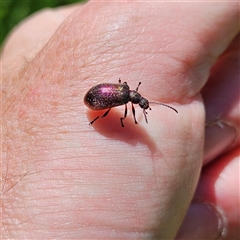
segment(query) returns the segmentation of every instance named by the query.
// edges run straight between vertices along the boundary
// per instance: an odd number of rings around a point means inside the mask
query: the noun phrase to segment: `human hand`
[[[233,148],[239,147],[239,138],[236,138],[239,128],[237,89],[234,85],[237,81],[238,59],[236,42],[231,43],[238,33],[238,3],[120,3],[89,3],[82,6],[65,7],[51,11],[44,11],[24,22],[7,41],[2,56],[4,78],[3,82],[4,118],[4,152],[6,157],[3,167],[4,238],[44,238],[112,239],[116,238],[131,239],[149,238],[168,239],[174,238],[181,225],[177,238],[194,239],[210,239],[226,233],[229,239],[237,236],[239,225],[237,216],[239,199],[237,185],[239,174],[236,167],[239,162],[239,151]],[[166,103],[178,109],[178,114],[162,106],[152,105],[148,115],[149,124],[145,123],[141,108],[135,107],[139,125],[135,125],[130,114],[125,121],[125,128],[121,127],[119,119],[123,114],[124,107],[114,108],[105,119],[100,119],[90,127],[87,123],[100,113],[89,111],[83,103],[83,96],[89,88],[100,82],[117,83],[119,77],[135,89],[139,81],[143,82],[138,92],[151,101]],[[207,134],[205,162],[215,161],[206,166],[201,176],[195,198],[201,200],[190,205],[198,180],[202,166],[205,123],[204,106],[207,113],[207,125],[211,136],[224,137],[220,149],[216,138],[210,142]],[[227,110],[218,106],[225,88],[216,88],[217,76],[221,77],[221,82],[228,82]],[[228,132],[221,133],[215,123],[223,122],[227,123],[224,127]],[[209,210],[205,202],[212,204],[217,210]],[[216,69],[208,79],[209,71],[214,64]],[[217,60],[229,45],[229,51]],[[205,104],[201,100],[202,91]],[[187,218],[182,225],[187,210]],[[233,77],[228,79],[230,71]]]

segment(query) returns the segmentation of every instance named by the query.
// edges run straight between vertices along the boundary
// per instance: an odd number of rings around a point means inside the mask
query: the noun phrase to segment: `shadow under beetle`
[[[145,98],[142,97],[138,92],[139,87],[142,83],[140,81],[136,89],[137,90],[130,90],[129,86],[128,86],[127,82],[121,83],[121,79],[119,79],[119,84],[115,84],[107,83],[99,84],[91,88],[86,94],[84,98],[84,102],[86,106],[92,110],[97,111],[107,109],[107,110],[101,117],[102,119],[107,116],[111,108],[125,104],[125,110],[124,117],[120,117],[121,126],[124,127],[123,121],[127,115],[127,103],[131,101],[132,107],[132,111],[134,120],[136,125],[138,123],[135,116],[135,109],[133,104],[138,104],[143,109],[143,113],[145,117],[146,123],[148,123],[146,114],[147,114],[146,110],[148,109],[151,110],[149,103],[159,104],[167,107],[173,110],[177,113],[179,112],[176,109],[172,107],[162,103],[150,102]],[[88,124],[92,125],[100,116],[98,116]]]

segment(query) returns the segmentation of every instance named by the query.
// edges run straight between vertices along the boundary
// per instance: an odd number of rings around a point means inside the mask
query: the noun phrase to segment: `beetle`
[[[127,115],[127,103],[131,101],[132,107],[132,111],[135,124],[138,123],[135,116],[135,109],[133,104],[138,104],[143,110],[143,115],[144,113],[146,123],[148,123],[147,116],[146,117],[147,112],[146,111],[147,109],[151,110],[148,103],[153,103],[157,104],[162,105],[171,109],[178,113],[176,109],[163,103],[150,102],[145,98],[142,97],[138,91],[141,82],[140,81],[135,91],[130,89],[129,85],[125,82],[121,83],[121,79],[119,78],[119,84],[105,83],[99,84],[93,87],[85,94],[84,101],[85,105],[92,110],[97,111],[106,109],[108,110],[100,117],[103,118],[107,116],[111,108],[122,105],[125,105],[125,109],[124,116],[120,118],[121,126],[124,127],[123,121]],[[89,123],[90,125],[100,118],[99,116],[98,116]]]

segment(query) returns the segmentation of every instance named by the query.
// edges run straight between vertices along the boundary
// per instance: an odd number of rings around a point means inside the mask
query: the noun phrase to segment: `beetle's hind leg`
[[[96,117],[96,118],[89,123],[89,125],[92,125],[98,118],[99,120],[99,116]]]
[[[102,118],[106,117],[111,109],[110,107],[101,117]],[[89,123],[89,125],[92,125],[96,120],[100,118],[100,116],[97,116],[94,120]]]

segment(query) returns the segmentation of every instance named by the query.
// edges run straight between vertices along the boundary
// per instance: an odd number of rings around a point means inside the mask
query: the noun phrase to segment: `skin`
[[[2,200],[3,212],[3,238],[8,239],[148,239],[214,239],[219,238],[236,239],[239,235],[239,183],[239,115],[239,72],[239,48],[238,3],[122,3],[96,3],[90,2],[84,5],[75,5],[52,10],[44,10],[23,21],[6,39],[2,54],[3,78],[2,84],[3,120]],[[151,104],[147,125],[140,108],[136,106],[136,117],[139,123],[135,125],[130,112],[124,122],[125,128],[121,127],[119,118],[123,116],[124,106],[112,109],[107,117],[89,126],[89,122],[105,111],[95,112],[88,109],[83,102],[84,95],[90,87],[102,82],[117,83],[119,77],[128,83],[131,89],[135,89],[139,81],[143,82],[138,91],[150,101],[167,103],[177,109],[179,114],[165,107]]]

